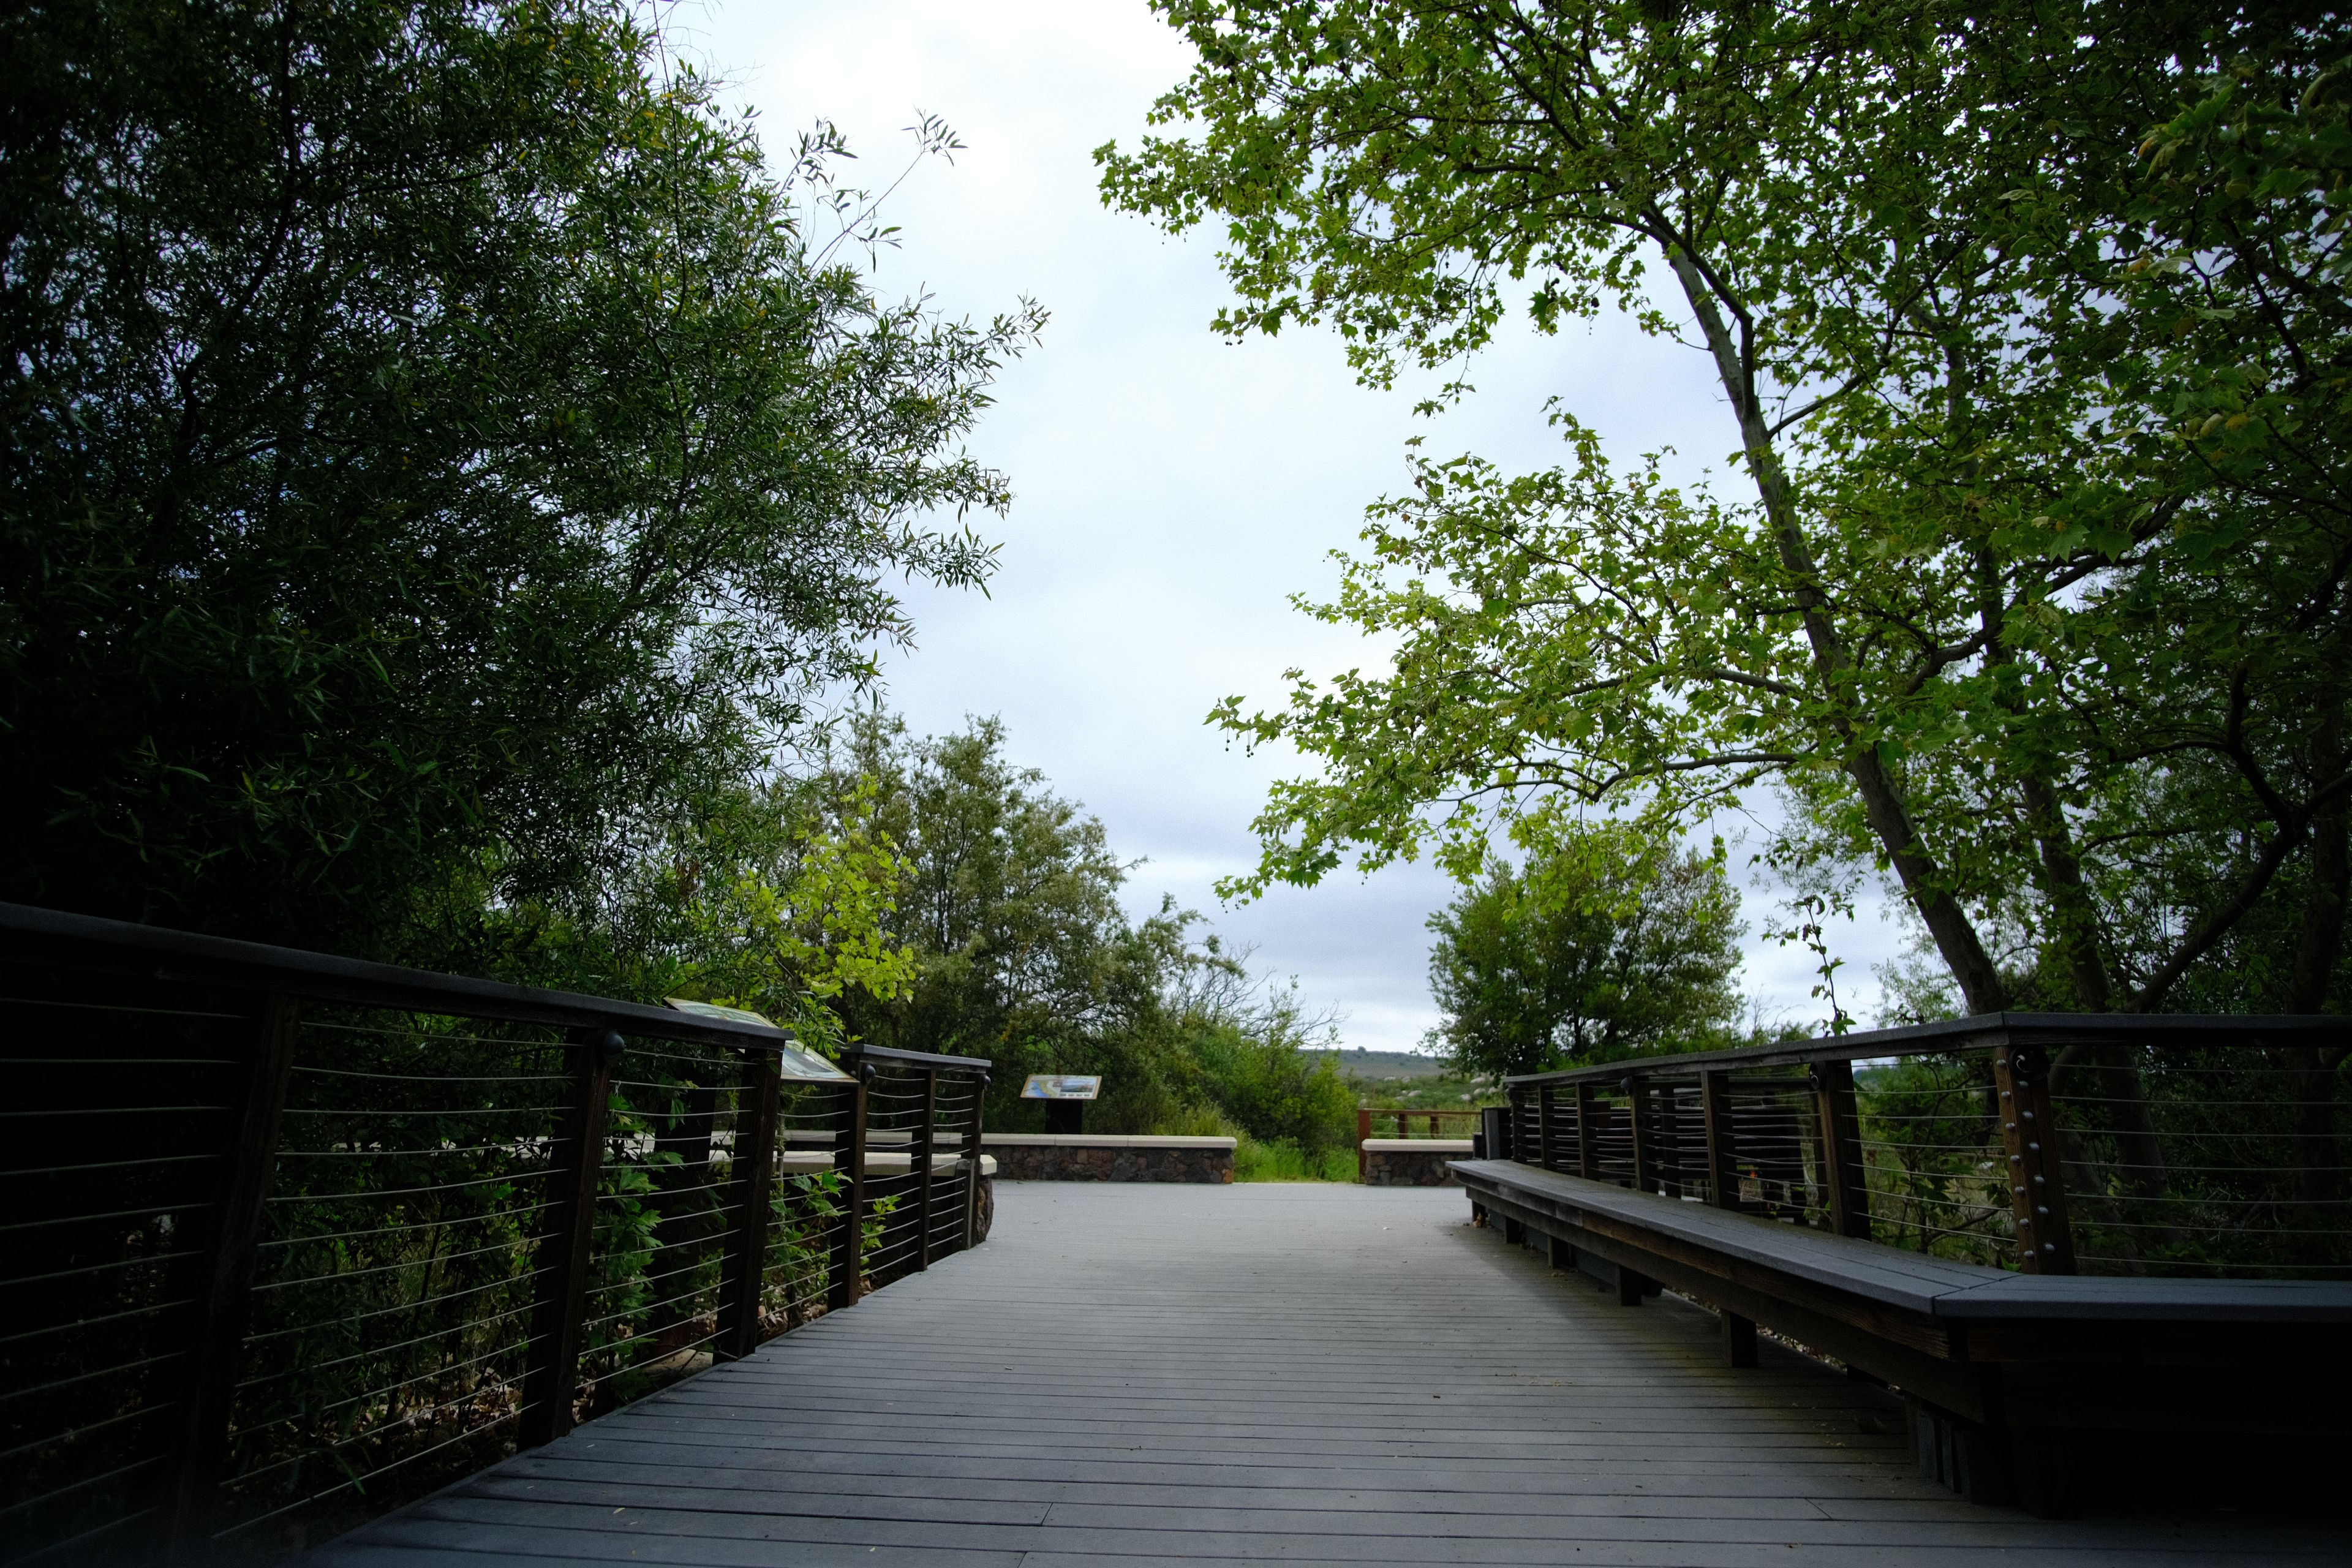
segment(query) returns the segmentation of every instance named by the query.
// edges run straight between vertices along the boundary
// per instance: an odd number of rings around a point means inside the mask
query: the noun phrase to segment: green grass
[[[1353,1150],[1332,1149],[1312,1156],[1295,1142],[1285,1139],[1264,1143],[1244,1134],[1238,1137],[1234,1156],[1235,1182],[1354,1182],[1357,1178],[1357,1162]]]

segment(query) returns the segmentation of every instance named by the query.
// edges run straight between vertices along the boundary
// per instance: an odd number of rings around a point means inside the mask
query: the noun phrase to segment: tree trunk
[[[1744,449],[1784,568],[1790,574],[1824,694],[1838,701],[1852,668],[1850,654],[1831,617],[1816,565],[1797,517],[1788,481],[1750,387],[1740,353],[1707,282],[1660,218],[1655,233],[1681,284],[1717,362],[1720,380],[1739,418]],[[1960,987],[1970,1013],[2001,1012],[2009,1004],[2006,989],[1963,908],[1942,883],[1940,869],[1921,842],[1899,787],[1875,750],[1858,743],[1850,720],[1842,716],[1832,721],[1844,752],[1841,763],[1864,805],[1866,820]]]

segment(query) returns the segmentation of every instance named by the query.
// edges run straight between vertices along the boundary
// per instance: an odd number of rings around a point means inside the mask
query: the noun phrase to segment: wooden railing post
[[[745,1047],[740,1051],[744,1079],[740,1089],[730,1178],[735,1212],[725,1240],[719,1303],[719,1332],[713,1348],[718,1355],[736,1360],[751,1354],[760,1343],[761,1309],[767,1251],[772,1226],[781,1088],[776,1053],[760,1047]]]
[[[1628,1074],[1622,1081],[1628,1100],[1629,1130],[1633,1161],[1634,1191],[1654,1193],[1657,1184],[1655,1130],[1648,1111],[1649,1089],[1637,1075]]]
[[[2049,1092],[2045,1065],[2037,1050],[2003,1043],[1993,1049],[1993,1065],[2000,1102],[2020,1268],[2032,1274],[2072,1275],[2078,1269],[2063,1182],[2062,1152]]]
[[[1752,1369],[1758,1365],[1758,1344],[1757,1325],[1753,1320],[1726,1310],[1719,1310],[1723,1364],[1733,1369]]]
[[[1555,1151],[1555,1109],[1553,1089],[1548,1084],[1538,1088],[1537,1113],[1538,1126],[1538,1163],[1544,1169],[1557,1171],[1559,1164]]]
[[[1736,1138],[1728,1074],[1719,1069],[1706,1069],[1699,1075],[1709,1205],[1736,1211],[1740,1208]]]
[[[167,1563],[199,1561],[208,1553],[219,1484],[227,1458],[239,1352],[248,1319],[252,1285],[265,1222],[299,1016],[295,999],[270,994],[259,1007],[238,1118],[231,1133],[221,1197],[205,1260],[206,1271],[191,1317],[175,1451],[161,1493],[159,1556]]]
[[[964,1220],[961,1246],[966,1250],[977,1245],[976,1234],[983,1155],[982,1119],[985,1089],[990,1080],[988,1073],[974,1074],[971,1088],[971,1108],[965,1135],[964,1154],[967,1173],[964,1197]]]
[[[1738,1152],[1728,1072],[1718,1069],[1703,1069],[1699,1079],[1709,1205],[1738,1212],[1743,1206],[1738,1191]],[[1723,1364],[1739,1370],[1757,1366],[1757,1328],[1753,1320],[1725,1308],[1717,1308],[1722,1331]]]
[[[930,1237],[933,1182],[931,1167],[939,1079],[938,1068],[925,1069],[920,1126],[910,1154],[917,1170],[916,1196],[916,1271],[927,1270],[930,1258]]]
[[[1832,1227],[1835,1234],[1865,1239],[1871,1237],[1871,1214],[1860,1135],[1858,1106],[1851,1061],[1816,1061],[1808,1068],[1809,1082],[1815,1092]]]
[[[871,1063],[860,1062],[856,1068],[854,1081],[846,1088],[847,1115],[836,1134],[835,1166],[841,1176],[845,1212],[840,1231],[835,1237],[828,1300],[828,1310],[840,1310],[856,1304],[862,1295],[863,1231],[866,1205],[866,1121],[868,1089],[877,1072]]]
[[[1589,1081],[1576,1084],[1576,1131],[1578,1149],[1578,1173],[1585,1179],[1598,1180],[1600,1173],[1600,1159],[1596,1121],[1596,1089]]]
[[[626,1051],[623,1037],[612,1030],[576,1031],[571,1097],[553,1143],[549,1174],[549,1235],[536,1256],[536,1288],[517,1437],[518,1447],[528,1448],[548,1443],[572,1430],[588,1272],[593,1250],[596,1188],[602,1163],[613,1072]]]

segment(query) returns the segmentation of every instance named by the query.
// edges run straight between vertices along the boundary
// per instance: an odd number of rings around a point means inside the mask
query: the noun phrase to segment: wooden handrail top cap
[[[1718,1051],[1646,1057],[1535,1074],[1507,1076],[1501,1080],[1507,1087],[1588,1083],[1614,1089],[1627,1079],[1695,1078],[1702,1071],[1742,1068],[1784,1067],[1927,1054],[2011,1045],[2053,1049],[2074,1044],[2273,1045],[2289,1037],[2310,1040],[2352,1038],[2352,1017],[2339,1016],[2061,1014],[2003,1012],[1934,1023],[1854,1033],[1787,1045],[1746,1047]]]

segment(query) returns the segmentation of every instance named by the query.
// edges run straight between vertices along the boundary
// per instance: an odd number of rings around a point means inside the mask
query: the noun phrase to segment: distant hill
[[[1334,1058],[1341,1072],[1364,1079],[1434,1079],[1445,1075],[1446,1066],[1440,1058],[1417,1053],[1370,1050],[1359,1048],[1320,1053]]]

